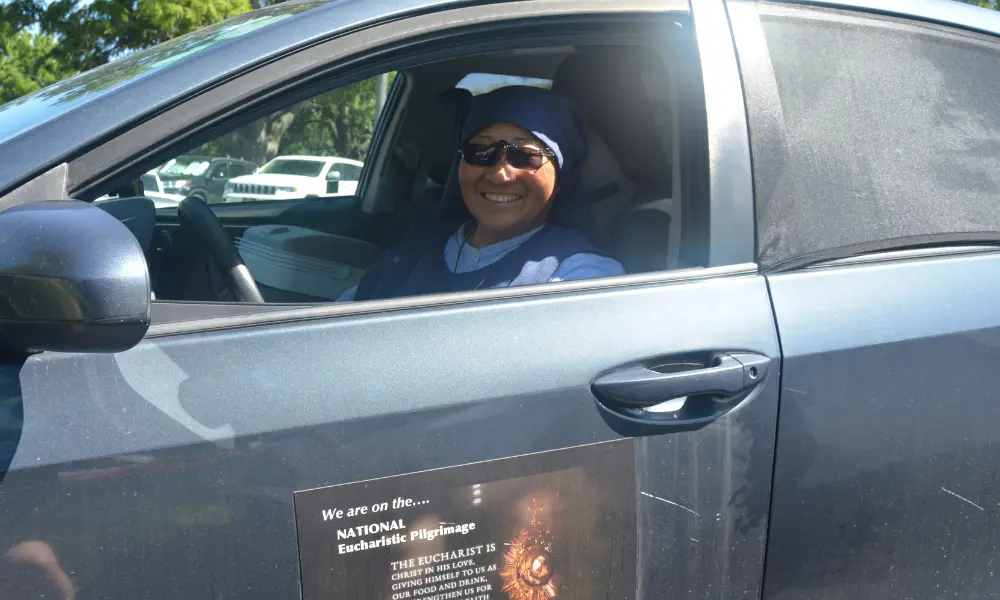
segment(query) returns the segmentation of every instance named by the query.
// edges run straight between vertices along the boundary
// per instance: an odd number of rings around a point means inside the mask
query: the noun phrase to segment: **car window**
[[[224,161],[218,161],[213,164],[211,174],[211,178],[228,178],[230,174],[229,170],[228,163]]]
[[[489,73],[476,73],[468,74],[456,84],[456,88],[468,90],[474,95],[479,95],[500,87],[515,85],[527,85],[541,87],[547,89],[551,88],[553,82],[549,79]]]
[[[236,177],[244,175],[252,171],[248,166],[243,163],[230,163],[230,174],[232,177]]]
[[[463,282],[457,291],[609,277],[707,265],[708,187],[696,184],[708,178],[705,107],[685,108],[701,101],[699,70],[674,59],[694,41],[689,28],[672,25],[663,29],[678,52],[662,52],[658,46],[566,47],[483,57],[483,65],[507,64],[508,72],[524,71],[524,76],[475,71],[456,87],[455,73],[468,73],[468,55],[408,67],[399,76],[405,84],[393,88],[391,118],[379,122],[389,81],[370,78],[284,108],[249,123],[243,123],[162,165],[160,172],[180,169],[202,157],[227,157],[257,164],[253,173],[231,177],[209,202],[226,228],[265,302],[344,302],[433,293],[453,275]],[[532,181],[508,192],[485,184],[476,192],[447,182],[464,167],[488,170],[500,164],[479,152],[472,158],[462,152],[459,137],[470,98],[493,91],[525,96],[518,105],[541,102],[555,117],[572,124],[552,130],[568,137],[559,143],[538,132],[539,144],[555,146],[540,154],[499,150],[498,159]],[[171,247],[158,254],[166,278],[154,273],[156,297],[161,300],[240,300],[241,286],[225,284],[226,274],[191,266],[191,255],[207,254],[193,235],[161,236]],[[566,208],[544,213],[543,220],[509,238],[499,239],[483,224],[484,237],[476,235],[482,219],[490,219],[495,232],[508,232],[508,217],[522,227],[524,206],[547,198],[558,198]],[[521,273],[534,259],[521,260],[521,252],[502,252],[502,244],[546,239],[566,235],[539,266]],[[401,270],[431,269],[383,283],[398,290],[388,295],[363,279],[395,255]],[[433,221],[433,252],[399,247],[417,239],[411,233]],[[499,139],[520,140],[524,130],[493,132]],[[559,188],[559,173],[581,178]],[[424,256],[446,255],[444,261],[420,264]],[[369,152],[376,130],[381,148]],[[558,227],[544,228],[552,214]],[[566,112],[566,100],[580,119]],[[492,125],[511,127],[503,118]]]
[[[840,11],[762,5],[761,21],[774,71],[786,146],[754,158],[760,262],[769,267],[875,250],[923,244],[1000,239],[1000,94],[996,83],[1000,60],[1000,41],[987,36],[899,19],[873,17]]]
[[[321,159],[291,158],[278,158],[269,162],[260,169],[257,173],[266,174],[291,175],[305,177],[318,177],[328,162]]]
[[[273,201],[292,202],[327,196],[342,196],[354,194],[357,187],[343,187],[328,193],[324,172],[325,166],[337,159],[363,160],[369,150],[376,123],[385,100],[381,91],[388,90],[397,74],[389,73],[318,95],[228,132],[205,144],[172,158],[155,168],[163,181],[164,197],[158,199],[160,203],[168,201],[175,205],[189,195],[199,196],[211,205]],[[357,168],[355,181],[360,180],[361,167]],[[237,163],[219,158],[246,161]],[[111,190],[101,197],[115,195]]]
[[[356,165],[345,163],[335,163],[331,168],[328,179],[333,179],[351,181],[357,181],[360,179],[362,167]]]
[[[196,157],[183,156],[170,160],[158,169],[161,175],[171,176],[180,175],[199,176],[205,173],[208,169],[211,163],[210,158],[202,157]]]

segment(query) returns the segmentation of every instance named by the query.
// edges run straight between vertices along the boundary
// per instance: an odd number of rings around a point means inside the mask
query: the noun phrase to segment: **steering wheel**
[[[193,233],[208,253],[210,257],[221,273],[227,287],[235,296],[239,302],[252,303],[265,303],[261,293],[238,251],[234,242],[216,215],[202,199],[189,195],[178,204],[178,215],[181,226]]]

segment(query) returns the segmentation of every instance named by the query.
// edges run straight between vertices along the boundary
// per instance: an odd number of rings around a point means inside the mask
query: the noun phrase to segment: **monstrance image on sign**
[[[545,600],[634,599],[636,586],[636,510],[634,442],[628,439],[297,492],[295,499],[304,600]]]

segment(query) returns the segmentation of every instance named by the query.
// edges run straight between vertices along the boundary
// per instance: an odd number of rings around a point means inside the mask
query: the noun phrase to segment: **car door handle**
[[[771,359],[755,353],[737,352],[728,353],[716,352],[696,359],[667,361],[650,366],[644,365],[631,366],[603,375],[593,382],[593,391],[603,403],[611,407],[630,409],[646,409],[675,399],[692,396],[734,397],[754,387],[765,379]]]

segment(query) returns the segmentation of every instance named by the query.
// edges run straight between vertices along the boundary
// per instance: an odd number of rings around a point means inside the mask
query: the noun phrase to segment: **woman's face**
[[[529,231],[545,222],[556,188],[556,166],[552,157],[546,157],[541,167],[536,169],[518,169],[509,165],[504,155],[495,165],[486,167],[470,165],[462,159],[459,169],[459,182],[464,202],[477,221],[477,236],[487,243],[495,243]],[[538,150],[545,150],[545,146],[528,132],[512,124],[506,123],[495,123],[481,130],[467,141],[478,144],[490,144],[502,140]]]

